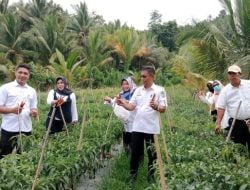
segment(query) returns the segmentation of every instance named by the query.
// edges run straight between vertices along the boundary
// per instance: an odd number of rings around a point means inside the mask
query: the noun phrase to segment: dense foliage
[[[98,14],[89,12],[86,2],[75,5],[75,12],[70,14],[52,1],[42,0],[35,0],[28,3],[19,2],[12,5],[8,5],[8,0],[2,0],[0,4],[0,83],[13,79],[13,69],[17,64],[25,62],[33,65],[33,72],[37,80],[30,81],[41,90],[46,90],[52,84],[55,77],[59,75],[65,75],[74,87],[90,87],[111,86],[119,84],[121,76],[127,75],[131,70],[139,81],[139,71],[142,66],[149,63],[156,66],[158,82],[164,85],[176,84],[191,79],[197,80],[197,73],[204,82],[209,79],[219,79],[226,82],[225,71],[227,66],[236,63],[242,66],[244,77],[249,78],[249,55],[248,30],[250,21],[248,16],[249,10],[249,1],[239,0],[232,7],[232,0],[220,0],[225,7],[215,19],[210,17],[206,20],[179,27],[175,21],[162,22],[161,14],[156,10],[151,13],[147,31],[138,31],[117,20],[108,23]],[[201,88],[199,85],[194,88]]]

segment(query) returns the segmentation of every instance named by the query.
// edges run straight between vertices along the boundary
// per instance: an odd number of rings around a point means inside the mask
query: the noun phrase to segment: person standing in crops
[[[205,96],[204,91],[199,91],[197,95],[200,101],[209,105],[210,110],[209,112],[213,117],[213,121],[217,120],[216,119],[217,112],[215,108],[214,100],[213,96],[214,98],[214,90],[213,85],[214,81],[208,81],[206,87],[207,85],[208,91]]]
[[[155,71],[154,67],[150,66],[144,66],[141,71],[141,80],[143,85],[137,88],[134,93],[130,101],[128,102],[120,98],[116,100],[117,104],[122,106],[128,110],[136,110],[136,114],[134,120],[132,128],[132,151],[131,155],[130,168],[131,179],[133,182],[136,178],[140,161],[142,161],[144,152],[144,140],[146,145],[148,157],[148,181],[152,181],[154,173],[154,169],[153,165],[156,160],[156,154],[154,146],[154,135],[160,133],[160,113],[165,112],[167,105],[166,91],[163,87],[159,86],[154,83],[155,75]]]
[[[114,112],[118,118],[122,120],[124,124],[123,139],[123,146],[125,150],[126,153],[129,154],[131,150],[131,142],[132,130],[132,126],[135,114],[135,111],[128,111],[123,108],[115,103],[116,98],[113,98],[113,99],[107,96],[105,96],[104,99],[105,103],[113,107],[114,111]],[[130,77],[126,77],[121,80],[121,86],[122,90],[119,94],[120,98],[121,98],[128,101],[130,100],[137,86],[136,85],[133,79],[129,76]],[[117,109],[117,106],[121,107]]]
[[[52,123],[50,130],[50,134],[55,134],[53,133],[61,132],[63,129],[64,123],[63,119],[64,117],[66,123],[74,123],[78,121],[78,116],[76,104],[76,98],[75,93],[72,92],[68,87],[68,82],[65,77],[59,76],[61,77],[56,78],[56,88],[49,91],[48,97],[47,98],[47,102],[51,107],[51,108],[48,114],[48,117],[46,121],[46,129],[48,129],[49,123],[51,119],[53,120]],[[55,113],[55,117],[51,118],[53,107],[54,105],[56,110]],[[62,110],[62,115],[61,113]]]
[[[220,133],[221,129],[221,122],[226,109],[229,116],[229,125],[231,125],[234,118],[236,119],[235,124],[232,131],[231,138],[235,143],[239,143],[244,145],[248,147],[249,154],[250,156],[250,119],[250,80],[245,80],[241,79],[241,69],[238,65],[233,65],[228,68],[228,78],[230,83],[225,86],[222,90],[219,96],[218,100],[216,104],[217,110],[218,111],[216,124],[215,131],[216,133]],[[240,101],[242,102],[237,115],[236,115]]]
[[[15,80],[6,84],[2,85],[0,88],[0,112],[2,115],[1,133],[0,146],[0,158],[8,154],[12,153],[13,149],[17,144],[17,136],[20,134],[31,135],[32,128],[32,124],[31,117],[36,117],[38,112],[37,111],[37,95],[35,89],[29,86],[27,82],[30,76],[30,67],[25,64],[21,64],[16,67],[15,76]],[[19,146],[17,150],[19,153]]]

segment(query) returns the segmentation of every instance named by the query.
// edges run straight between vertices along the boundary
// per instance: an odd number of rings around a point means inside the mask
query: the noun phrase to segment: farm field
[[[69,134],[65,132],[50,136],[43,159],[42,166],[38,180],[34,182],[34,178],[40,156],[45,130],[44,124],[49,107],[46,103],[46,93],[39,93],[39,120],[33,120],[33,135],[22,139],[23,153],[19,155],[14,154],[6,156],[4,159],[0,160],[0,189],[6,190],[19,189],[32,189],[33,182],[36,190],[49,189],[75,189],[81,175],[85,174],[94,179],[96,171],[103,166],[104,160],[107,160],[113,144],[121,143],[122,124],[113,114],[110,108],[103,104],[102,98],[106,95],[112,96],[119,92],[119,89],[111,88],[103,88],[101,89],[88,89],[76,91],[79,119],[79,123],[73,126],[68,126]],[[250,161],[245,147],[231,143],[225,144],[225,134],[219,135],[214,134],[214,125],[208,113],[207,106],[193,99],[192,92],[180,86],[166,88],[169,99],[169,108],[167,112],[161,115],[162,123],[162,130],[166,140],[164,143],[160,134],[159,137],[161,150],[164,166],[165,180],[167,189],[225,189],[239,190],[250,189]],[[128,184],[129,170],[129,158],[123,153],[115,155],[108,171],[103,177],[100,184],[97,184],[97,189],[117,190],[118,189],[133,189],[137,190],[146,189],[161,189],[159,173],[156,174],[156,183],[150,185],[146,179],[146,158],[145,156],[144,163],[140,169],[137,181],[133,184]],[[164,145],[167,145],[167,156]]]
[[[120,138],[122,130],[120,122],[116,118],[109,119],[112,112],[110,108],[103,104],[102,97],[106,94],[112,94],[118,89],[111,89],[107,88],[99,90],[84,90],[76,92],[79,118],[79,123],[73,126],[68,126],[69,135],[65,132],[67,131],[50,136],[46,148],[39,177],[36,182],[35,189],[74,189],[80,175],[87,172],[90,177],[94,175],[96,170],[102,166],[102,162],[110,148],[111,144],[115,144]],[[33,120],[33,134],[28,137],[22,137],[22,144],[23,152],[21,155],[15,154],[9,155],[0,160],[1,169],[0,170],[0,189],[8,190],[19,189],[31,189],[37,168],[38,162],[40,157],[41,149],[45,133],[45,122],[49,108],[46,102],[47,93],[39,93],[38,99],[39,103],[39,120]],[[82,125],[83,117],[84,113],[86,118]],[[83,133],[80,132],[83,127]]]
[[[211,118],[208,114],[208,108],[203,104],[193,99],[191,92],[186,90],[182,87],[177,87],[167,88],[167,92],[170,96],[169,101],[169,109],[167,113],[161,115],[162,121],[162,128],[166,137],[167,149],[169,160],[166,159],[163,143],[161,140],[161,151],[164,162],[165,180],[167,189],[177,189],[181,190],[186,189],[204,189],[208,190],[229,189],[250,189],[250,160],[248,156],[247,150],[244,146],[230,142],[226,145],[225,140],[226,134],[214,135],[214,124]],[[111,171],[104,179],[99,189],[128,189],[134,189],[138,190],[147,189],[161,189],[159,174],[158,172],[157,177],[156,184],[148,184],[146,179],[147,173],[146,156],[144,160],[144,164],[141,168],[139,176],[137,180],[134,184],[128,184],[124,179],[128,178],[129,170],[129,160],[125,155],[121,155],[115,162]],[[169,125],[174,127],[171,133],[169,129]],[[158,137],[161,139],[161,135]]]

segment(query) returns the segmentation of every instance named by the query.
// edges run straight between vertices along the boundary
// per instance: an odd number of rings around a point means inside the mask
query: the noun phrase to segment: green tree
[[[80,57],[78,52],[70,52],[66,60],[64,56],[57,48],[55,52],[56,53],[53,53],[49,61],[50,61],[51,65],[49,66],[48,67],[51,72],[52,70],[52,75],[55,77],[62,75],[66,77],[74,85],[79,77],[79,69],[84,60],[86,60]]]
[[[87,5],[84,1],[84,3],[80,3],[80,5],[75,6],[76,13],[69,21],[66,28],[72,34],[74,39],[76,42],[75,44],[79,46],[85,46],[87,37],[89,34],[90,28],[94,26],[94,21],[90,16],[89,12],[88,11]]]
[[[8,6],[9,2],[9,0],[1,0],[0,3],[0,14],[5,14],[7,11]]]
[[[2,21],[0,24],[0,37],[1,35],[0,42],[0,51],[5,53],[5,57],[12,61],[14,64],[18,64],[23,62],[24,61],[24,57],[30,56],[36,54],[32,50],[26,49],[24,47],[26,37],[26,33],[23,32],[22,27],[22,23],[20,17],[19,17],[12,13],[8,13],[4,15],[2,15]]]
[[[43,21],[41,20],[36,20],[33,27],[30,32],[33,34],[35,43],[36,45],[36,51],[40,53],[38,59],[41,65],[47,65],[49,64],[49,60],[53,53],[55,52],[56,48],[61,52],[66,53],[64,52],[69,52],[69,47],[65,46],[65,41],[63,33],[63,29],[58,21],[61,18],[59,18],[55,15],[56,16],[50,16],[46,17]]]
[[[175,38],[179,31],[176,21],[172,21],[161,23],[161,19],[162,15],[157,12],[159,11],[153,11],[151,14],[151,19],[149,23],[149,31],[153,33],[152,34],[156,36],[157,40],[165,47],[169,49],[169,51],[175,51],[177,48],[175,42]]]

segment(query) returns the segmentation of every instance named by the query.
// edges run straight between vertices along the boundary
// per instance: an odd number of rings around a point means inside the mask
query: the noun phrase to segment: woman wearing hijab
[[[68,86],[69,86],[68,82],[65,77],[59,76],[61,77],[56,78],[56,88],[49,91],[49,93],[47,99],[47,103],[51,106],[46,123],[46,130],[48,127],[49,123],[51,119],[53,120],[51,125],[50,134],[53,134],[59,132],[63,130],[64,123],[63,118],[65,119],[66,123],[74,123],[78,121],[78,117],[76,103],[76,98],[75,93],[74,93],[70,90]],[[52,118],[51,117],[52,112],[54,105],[56,110],[55,112],[55,116]],[[61,115],[60,106],[62,111],[63,115],[62,117],[62,113]]]
[[[223,84],[218,80],[213,80],[215,81],[208,81],[207,86],[209,91],[205,96],[201,94],[199,94],[199,97],[201,101],[209,105],[210,107],[210,114],[212,115],[214,123],[216,121],[217,115],[217,111],[215,106],[221,90],[223,88]]]
[[[132,126],[133,122],[136,112],[137,111],[128,111],[126,110],[122,107],[116,104],[115,101],[116,98],[113,99],[107,96],[104,98],[105,103],[112,106],[114,110],[115,115],[119,118],[124,122],[123,142],[123,145],[126,153],[129,153],[131,148],[131,144]],[[123,99],[127,100],[128,101],[130,100],[136,88],[136,85],[133,79],[129,76],[130,77],[126,77],[121,80],[121,87],[122,89],[118,96]]]

